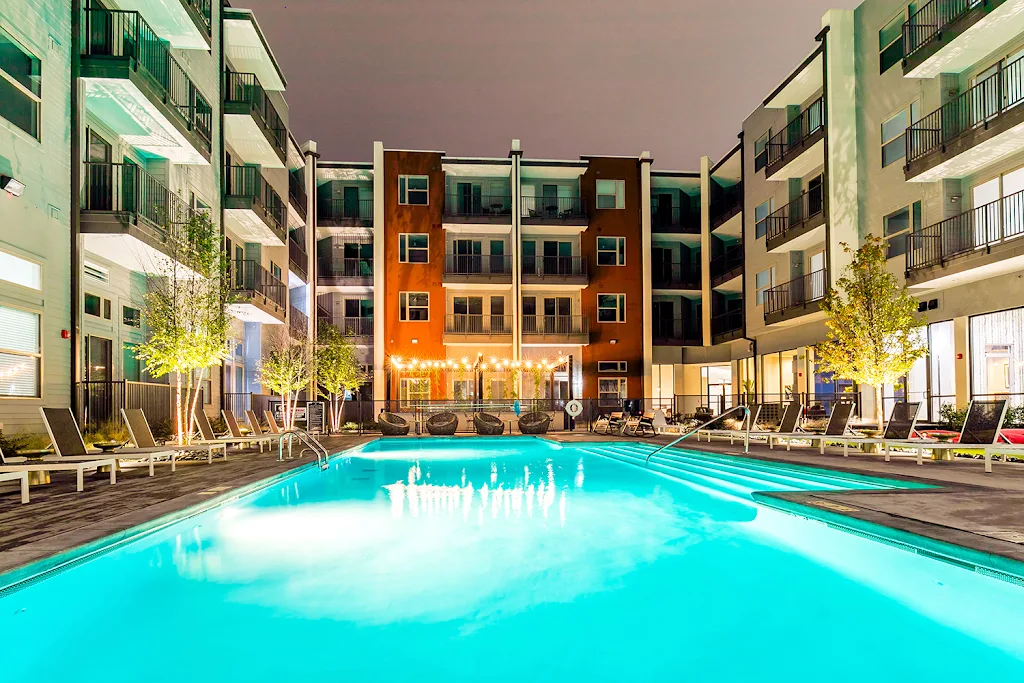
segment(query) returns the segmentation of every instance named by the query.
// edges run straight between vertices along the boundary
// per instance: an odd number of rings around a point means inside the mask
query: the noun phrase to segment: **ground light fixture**
[[[10,176],[6,175],[0,174],[0,189],[4,190],[13,196],[18,197],[23,193],[25,186],[22,182]]]

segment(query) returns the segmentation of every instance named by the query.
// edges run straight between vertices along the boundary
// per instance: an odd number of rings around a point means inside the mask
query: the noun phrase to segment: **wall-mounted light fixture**
[[[618,340],[616,339],[612,339],[608,342],[612,345],[613,345],[617,344]]]
[[[7,191],[11,195],[16,197],[21,196],[25,188],[24,183],[10,176],[0,174],[0,189]]]

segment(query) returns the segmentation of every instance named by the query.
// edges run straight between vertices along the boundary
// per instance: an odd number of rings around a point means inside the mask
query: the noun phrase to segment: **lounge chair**
[[[621,411],[617,411],[606,415],[601,415],[593,424],[590,430],[597,434],[602,428],[605,435],[615,431],[621,432],[625,424],[625,420]]]
[[[991,473],[991,457],[993,453],[1009,453],[1014,451],[1010,446],[1002,447],[998,443],[999,434],[1007,409],[1007,401],[1003,399],[988,401],[970,401],[967,414],[957,442],[941,442],[925,439],[889,440],[884,441],[888,459],[888,450],[893,447],[915,450],[918,465],[923,465],[923,450],[937,451],[944,450],[948,451],[980,449],[983,453],[985,473]]]
[[[477,412],[473,414],[473,420],[474,426],[478,435],[494,436],[503,434],[505,425],[501,419],[488,413]]]
[[[738,421],[733,420],[734,428],[728,428],[715,427],[715,422],[703,429],[697,431],[696,435],[698,442],[703,434],[710,444],[712,436],[728,438],[731,446],[737,438],[743,438],[745,445],[749,442],[748,434],[754,429],[761,411],[761,404],[751,404],[748,408],[746,415]],[[725,424],[723,419],[721,424]]]
[[[175,469],[175,449],[166,447],[146,448],[120,448],[102,455],[89,454],[74,416],[69,408],[49,408],[41,407],[40,412],[57,456],[55,460],[63,462],[69,460],[95,462],[102,459],[114,459],[113,470],[123,461],[140,462],[147,462],[150,476],[154,476],[154,467],[157,462],[170,464],[172,473]]]
[[[551,416],[547,413],[539,411],[533,411],[519,417],[518,422],[519,431],[523,434],[536,435],[547,433],[552,420]]]
[[[195,452],[206,452],[208,463],[212,464],[215,450],[220,450],[225,460],[227,459],[226,443],[214,443],[196,444],[184,446],[176,445],[158,447],[152,433],[146,417],[142,409],[121,409],[122,416],[126,424],[133,443],[140,449],[167,450],[172,450],[176,453]]]
[[[383,411],[378,416],[377,422],[384,436],[403,436],[408,434],[410,426],[406,419],[394,413]]]
[[[826,443],[835,444],[840,442],[843,446],[843,456],[848,457],[850,443],[856,446],[875,444],[883,445],[898,440],[908,440],[912,438],[921,404],[920,402],[900,402],[895,405],[882,437],[840,436],[829,435],[821,439],[821,450],[823,454]],[[886,461],[889,461],[889,447],[885,445]]]
[[[814,440],[822,440],[829,436],[838,437],[845,435],[855,406],[854,402],[840,401],[833,405],[831,414],[824,433],[820,434],[798,430],[768,434],[768,443],[770,450],[776,442],[785,441],[787,451],[791,449],[792,440],[808,440],[813,446]],[[824,454],[824,444],[820,451]]]
[[[0,481],[20,481],[21,503],[26,505],[30,499],[29,492],[28,471],[5,471],[0,466]]]
[[[786,403],[777,429],[773,430],[755,430],[753,429],[748,432],[748,438],[766,438],[772,435],[784,433],[795,433],[803,410],[802,402],[796,401],[791,401]]]
[[[110,466],[110,484],[116,483],[117,459],[99,456],[71,457],[48,456],[44,458],[30,460],[26,458],[17,456],[7,458],[0,449],[0,481],[7,480],[22,480],[22,503],[27,503],[29,499],[29,473],[34,472],[65,471],[75,471],[77,476],[77,491],[82,492],[84,488],[84,469],[94,469],[98,472],[100,467]]]
[[[270,434],[281,435],[285,433],[278,424],[271,410],[265,410],[264,415],[267,422],[268,428]]]
[[[626,422],[622,429],[622,435],[628,434],[632,436],[653,436],[657,433],[654,424],[655,413],[652,411],[647,411],[638,416],[631,416]]]
[[[459,418],[454,412],[444,411],[435,414],[428,418],[425,423],[428,433],[436,436],[443,435],[453,435],[457,432]]]
[[[263,434],[259,428],[258,421],[254,420],[256,427],[249,426],[253,432],[249,435],[243,434],[235,417],[232,410],[228,409],[223,409],[222,414],[229,431],[231,439],[238,442],[256,443],[262,453],[264,444],[270,445],[274,440],[280,438],[272,434]]]
[[[262,443],[258,440],[260,437],[255,438],[247,437],[235,437],[230,435],[220,436],[215,433],[210,422],[208,417],[199,405],[197,406],[194,415],[195,423],[199,430],[201,439],[199,442],[193,442],[199,445],[222,443],[220,444],[231,445],[246,446],[254,442],[258,443],[262,453]]]

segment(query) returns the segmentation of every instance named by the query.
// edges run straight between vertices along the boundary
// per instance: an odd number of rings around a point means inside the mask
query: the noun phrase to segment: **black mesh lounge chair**
[[[776,434],[791,433],[795,432],[804,406],[798,401],[791,401],[786,403],[781,416],[778,428],[774,430],[759,430],[750,432],[750,437],[768,437]]]
[[[454,435],[458,427],[458,416],[452,412],[445,411],[434,414],[426,420],[426,427],[429,434],[437,436],[443,436]]]
[[[155,450],[159,448],[152,434],[150,427],[142,409],[122,409],[122,416],[127,426],[133,443],[140,449],[151,449]],[[220,450],[226,461],[227,444],[219,443],[209,443],[186,446],[171,445],[162,447],[166,450],[172,450],[178,452],[206,452],[208,463],[212,464],[214,450]]]
[[[761,410],[761,405],[756,403],[747,406],[748,412],[741,418],[728,420],[721,418],[709,424],[705,428],[698,430],[696,435],[698,442],[703,435],[710,444],[712,436],[729,438],[731,445],[737,439],[743,439],[746,443],[748,430],[752,431],[757,423]]]
[[[97,455],[90,454],[87,448],[74,416],[69,408],[49,408],[41,407],[40,411],[48,434],[54,447],[58,462],[94,462],[105,459],[104,465],[112,463],[112,470],[116,470],[121,461],[146,461],[149,465],[149,475],[153,476],[155,463],[167,457],[173,472],[175,454],[173,448],[162,447],[152,448],[120,448],[113,452]],[[111,484],[115,481],[114,471],[111,471]]]
[[[935,451],[944,450],[948,451],[969,450],[973,447],[983,451],[985,462],[985,472],[991,472],[991,456],[993,452],[1011,453],[1013,449],[996,445],[1007,408],[1007,400],[980,401],[976,400],[971,402],[957,443],[931,441],[925,439],[891,440],[884,441],[886,449],[892,446],[916,450],[918,465],[923,464],[923,450]]]
[[[474,426],[478,435],[493,436],[504,434],[504,424],[501,419],[493,415],[486,413],[474,413],[473,418]]]
[[[544,434],[548,431],[551,421],[551,416],[544,412],[537,411],[530,412],[522,416],[518,419],[518,425],[520,433],[533,435],[540,434]]]
[[[822,441],[822,454],[824,450],[824,437],[829,436],[839,437],[845,434],[855,406],[854,402],[840,401],[833,405],[824,434],[816,434],[809,432],[794,430],[787,432],[781,430],[777,433],[768,435],[768,444],[771,449],[775,442],[785,442],[787,450],[791,449],[792,440],[808,440],[812,445],[816,439]]]
[[[844,436],[831,436],[822,439],[822,453],[826,442],[833,444],[842,443],[844,457],[848,457],[850,443],[856,446],[867,444],[884,444],[890,441],[910,439],[913,435],[921,403],[917,402],[900,402],[895,405],[882,437]],[[889,450],[886,446],[886,461],[889,461]]]
[[[377,421],[383,436],[403,436],[409,433],[409,422],[400,416],[390,412],[382,411],[379,415]]]

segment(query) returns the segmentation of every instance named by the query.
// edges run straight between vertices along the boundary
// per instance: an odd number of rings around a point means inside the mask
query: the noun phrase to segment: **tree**
[[[299,392],[310,385],[315,375],[315,361],[312,351],[312,345],[306,340],[294,340],[284,331],[271,340],[257,370],[259,384],[281,396],[283,404],[283,420],[285,429],[293,429]]]
[[[342,406],[346,392],[355,391],[368,380],[358,360],[355,347],[348,336],[344,335],[333,325],[322,325],[319,330],[316,351],[316,379],[320,395],[330,401],[329,418],[331,432],[341,431]]]
[[[895,384],[909,372],[916,361],[927,354],[927,347],[921,333],[921,323],[917,317],[918,303],[887,269],[887,241],[869,235],[862,246],[855,251],[846,244],[842,244],[845,251],[853,254],[853,259],[824,300],[821,308],[826,314],[827,339],[816,348],[822,371],[833,373],[834,377],[874,386],[875,391],[876,421],[880,430],[883,426],[882,388],[886,384]]]
[[[219,231],[206,212],[196,211],[179,216],[166,215],[165,250],[168,257],[153,264],[152,271],[147,277],[147,291],[144,297],[143,321],[147,331],[146,341],[137,347],[135,356],[146,363],[148,373],[155,377],[173,375],[175,394],[175,424],[177,443],[188,444],[194,431],[194,414],[208,369],[221,363],[227,356],[227,338],[229,323],[227,306],[230,301],[225,261],[221,259]]]

